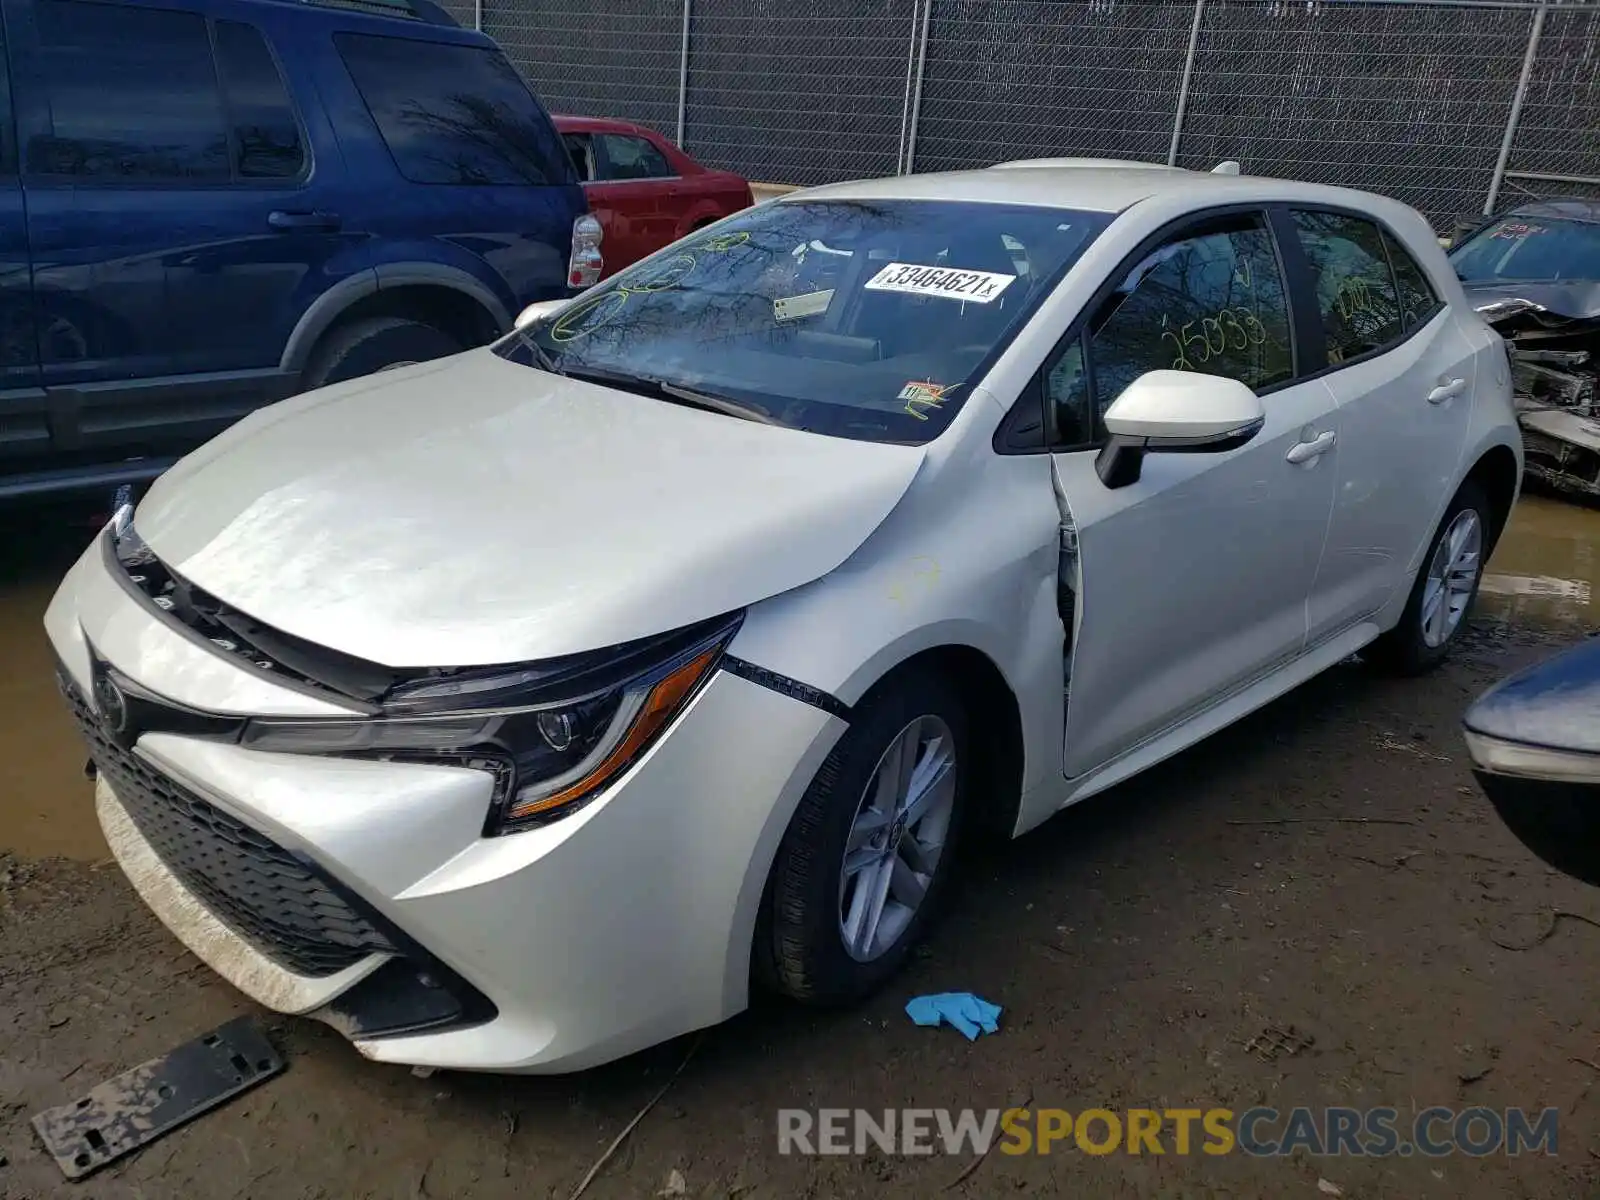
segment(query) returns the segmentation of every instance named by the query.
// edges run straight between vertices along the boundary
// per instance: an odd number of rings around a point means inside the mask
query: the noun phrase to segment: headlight
[[[710,675],[739,623],[734,617],[621,647],[602,656],[586,655],[508,670],[451,673],[402,685],[385,698],[382,715],[368,719],[253,719],[244,728],[240,744],[259,750],[385,758],[399,761],[445,762],[484,769],[495,776],[494,800],[485,833],[494,835],[566,815],[622,774],[667,726]]]

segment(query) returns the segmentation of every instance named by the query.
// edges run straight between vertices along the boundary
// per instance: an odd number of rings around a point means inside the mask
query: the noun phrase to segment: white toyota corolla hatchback
[[[489,347],[308,393],[257,413],[178,464],[108,527],[63,582],[46,616],[67,697],[93,753],[99,818],[118,861],[146,902],[198,956],[264,1006],[328,1020],[372,1059],[449,1068],[560,1072],[599,1063],[739,1012],[754,980],[807,1002],[848,1002],[883,984],[922,933],[960,843],[983,827],[1014,834],[1182,749],[1358,650],[1402,670],[1425,669],[1449,651],[1519,489],[1520,454],[1503,343],[1473,311],[1424,219],[1399,202],[1329,187],[1146,167],[1052,162],[830,186],[742,212],[635,265]]]

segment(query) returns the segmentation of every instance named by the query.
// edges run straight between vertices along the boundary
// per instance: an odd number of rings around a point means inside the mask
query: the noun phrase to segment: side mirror
[[[1600,886],[1600,721],[1600,639],[1591,639],[1509,677],[1484,693],[1469,708],[1462,721],[1474,777],[1511,833],[1546,864],[1589,885]]]
[[[514,327],[519,330],[552,316],[571,302],[569,299],[557,299],[532,303],[524,308],[515,318]]]
[[[1243,383],[1232,379],[1186,371],[1154,370],[1139,377],[1120,394],[1105,413],[1103,420],[1110,438],[1095,461],[1098,475],[1108,488],[1121,488],[1139,480],[1144,454],[1152,452],[1208,453],[1232,450],[1249,442],[1263,426],[1265,417],[1259,397]]]

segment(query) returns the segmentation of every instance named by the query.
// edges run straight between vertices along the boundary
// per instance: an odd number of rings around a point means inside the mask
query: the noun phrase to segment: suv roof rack
[[[430,24],[461,29],[459,22],[447,11],[433,0],[299,0],[309,6],[340,9],[420,21]]]

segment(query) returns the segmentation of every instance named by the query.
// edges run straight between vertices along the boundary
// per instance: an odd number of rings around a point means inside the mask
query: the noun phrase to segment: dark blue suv
[[[496,46],[425,0],[0,0],[5,52],[0,57],[0,497],[83,489],[151,479],[175,459],[256,407],[316,386],[479,345],[507,329],[522,305],[567,295],[599,274],[598,227],[547,113]]]

